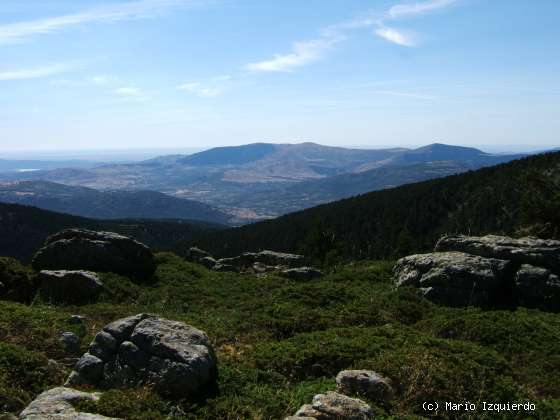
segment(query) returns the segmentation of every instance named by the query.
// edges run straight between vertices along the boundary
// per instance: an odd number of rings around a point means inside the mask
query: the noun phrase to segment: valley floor
[[[57,340],[61,331],[72,331],[81,337],[83,354],[94,334],[106,324],[121,317],[146,312],[185,322],[206,331],[217,350],[219,362],[219,391],[203,400],[171,403],[160,398],[149,389],[106,392],[96,407],[84,407],[105,415],[130,419],[162,419],[172,414],[177,418],[196,419],[280,419],[292,414],[316,394],[335,389],[335,375],[344,368],[371,369],[391,378],[396,385],[397,396],[390,407],[373,406],[379,418],[417,419],[432,417],[433,413],[425,411],[425,402],[475,403],[479,408],[476,412],[439,410],[438,418],[507,419],[529,418],[556,419],[560,414],[560,315],[533,310],[489,311],[440,307],[425,300],[413,289],[394,289],[391,280],[391,262],[363,262],[339,267],[323,278],[307,282],[298,282],[273,275],[262,277],[212,272],[169,253],[159,253],[158,257],[157,282],[151,286],[139,286],[120,276],[105,273],[103,280],[108,289],[97,304],[78,307],[53,307],[36,302],[31,306],[0,300],[0,410],[17,414],[41,391],[62,384],[74,361]],[[482,411],[483,402],[535,403],[535,412],[507,411]],[[69,325],[68,320],[71,314],[83,315],[87,321],[82,325]]]

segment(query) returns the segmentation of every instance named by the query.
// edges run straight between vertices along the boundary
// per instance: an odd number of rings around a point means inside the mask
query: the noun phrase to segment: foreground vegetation
[[[122,276],[103,274],[107,289],[99,303],[80,307],[57,307],[44,305],[37,298],[30,304],[0,300],[0,411],[17,413],[41,391],[61,384],[72,366],[73,358],[58,341],[59,332],[72,331],[81,337],[83,352],[94,334],[110,321],[135,313],[148,312],[189,323],[206,331],[213,341],[219,357],[219,392],[203,400],[171,402],[162,399],[148,388],[107,391],[98,405],[86,404],[81,408],[110,416],[132,419],[161,419],[171,415],[188,419],[279,419],[291,414],[318,393],[334,389],[334,378],[338,371],[347,368],[372,369],[390,377],[396,383],[397,397],[390,407],[374,407],[380,418],[418,419],[429,415],[421,409],[424,401],[478,402],[487,401],[534,402],[537,408],[533,414],[478,412],[472,415],[461,413],[461,418],[525,418],[553,419],[560,417],[560,315],[525,309],[513,311],[488,311],[439,307],[423,299],[412,289],[393,290],[390,276],[391,262],[362,262],[333,268],[326,277],[308,282],[297,282],[272,275],[265,278],[227,273],[214,273],[169,253],[159,253],[155,283],[140,287]],[[4,263],[12,274],[32,287],[32,274],[12,260]],[[69,325],[68,318],[72,313],[86,316],[85,325]],[[452,413],[439,413],[442,418],[456,418]],[[29,296],[15,297],[25,303]]]

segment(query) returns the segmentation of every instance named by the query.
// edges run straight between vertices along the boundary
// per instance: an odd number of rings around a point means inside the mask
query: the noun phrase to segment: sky
[[[411,1],[352,0],[0,0],[0,152],[154,148],[201,148],[257,142],[293,143],[311,140],[320,144],[359,147],[417,146],[437,142],[506,151],[533,150],[559,146],[560,118],[560,2],[556,0],[426,0]]]

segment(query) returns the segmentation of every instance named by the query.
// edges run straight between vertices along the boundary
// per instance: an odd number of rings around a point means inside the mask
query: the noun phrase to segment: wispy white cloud
[[[272,72],[285,72],[293,70],[295,68],[300,67],[321,59],[334,45],[342,39],[343,37],[334,35],[307,41],[302,41],[294,43],[291,52],[286,54],[276,54],[272,59],[248,64],[247,67],[249,71]]]
[[[93,76],[89,78],[89,82],[97,86],[106,86],[112,83],[115,79],[113,76],[102,74],[103,75],[99,75]]]
[[[231,75],[219,75],[221,76],[214,77],[201,82],[198,81],[185,83],[178,86],[177,85],[177,89],[183,91],[188,92],[200,97],[205,98],[210,98],[215,97],[221,95],[228,85],[232,79],[233,79]]]
[[[143,19],[156,16],[170,8],[192,4],[197,0],[141,0],[131,2],[115,4],[88,10],[78,13],[52,17],[29,21],[25,21],[8,24],[0,25],[0,45],[18,43],[30,37],[37,35],[51,34],[84,24],[95,23],[105,23],[116,22],[126,20]]]
[[[386,27],[378,27],[375,32],[377,35],[385,39],[390,42],[403,46],[412,47],[416,45],[416,43],[413,35],[399,31],[393,28]]]
[[[456,0],[428,0],[428,1],[404,4],[399,4],[394,6],[390,8],[388,12],[388,16],[393,19],[397,19],[402,18],[415,16],[440,9],[446,8],[456,2]]]
[[[419,99],[428,100],[432,100],[437,99],[437,97],[433,95],[419,93],[413,92],[408,92],[388,90],[378,90],[373,92],[374,93],[385,95],[395,96],[402,97]]]
[[[392,43],[406,47],[413,47],[418,45],[417,38],[412,32],[399,30],[386,25],[386,21],[394,21],[402,18],[416,16],[450,6],[458,0],[428,0],[421,2],[397,4],[382,12],[377,12],[352,20],[340,22],[323,29],[320,37],[311,40],[295,42],[290,53],[276,54],[270,59],[258,62],[250,63],[245,67],[250,71],[257,72],[286,72],[317,61],[324,57],[336,44],[346,39],[346,32],[367,28],[375,28],[375,34]]]
[[[138,97],[142,96],[142,92],[138,88],[132,87],[123,87],[119,88],[114,91],[117,95],[125,97]]]
[[[43,78],[67,72],[75,68],[76,64],[68,63],[59,63],[46,66],[32,68],[12,70],[4,71],[0,71],[0,81],[6,81],[25,80]]]
[[[216,87],[203,87],[200,83],[196,82],[192,82],[190,83],[186,83],[177,87],[177,89],[187,92],[192,93],[200,97],[207,97],[205,98],[215,97],[221,94],[221,90]]]

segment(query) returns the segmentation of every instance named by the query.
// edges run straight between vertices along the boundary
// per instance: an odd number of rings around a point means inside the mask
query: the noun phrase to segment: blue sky
[[[314,141],[322,144],[371,147],[423,145],[434,141],[500,150],[538,149],[559,145],[560,119],[560,2],[553,0],[437,0],[414,1],[356,0],[127,0],[2,0],[0,6],[0,151],[142,148],[182,148],[242,144],[257,141],[284,142]]]

